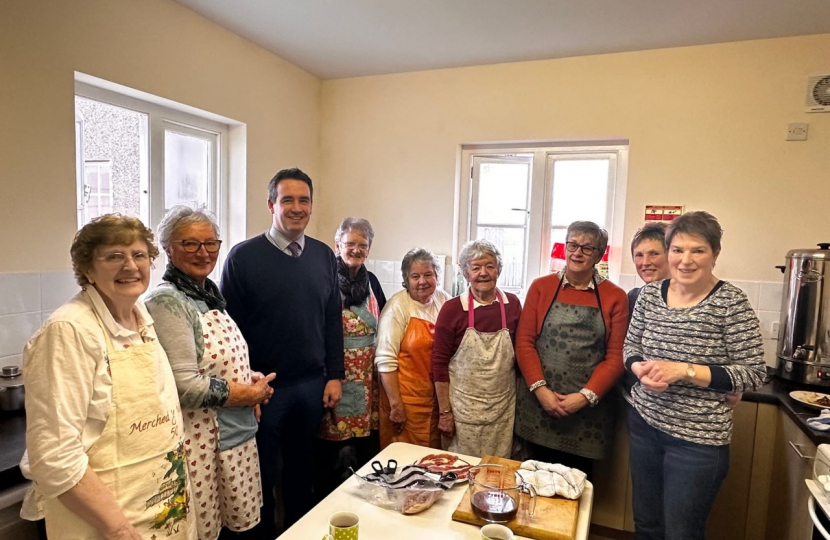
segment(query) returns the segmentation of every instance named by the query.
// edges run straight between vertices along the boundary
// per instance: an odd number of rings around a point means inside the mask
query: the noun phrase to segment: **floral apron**
[[[337,441],[347,440],[352,437],[365,437],[378,428],[379,409],[377,376],[374,365],[374,358],[379,312],[376,298],[370,288],[370,294],[361,305],[342,310],[342,317],[344,340],[344,356],[345,378],[342,385],[342,399],[335,409],[326,409],[318,436],[326,440]]]
[[[398,353],[398,366],[399,388],[406,415],[406,423],[399,434],[389,418],[390,406],[386,392],[381,392],[380,409],[380,447],[384,448],[393,442],[405,442],[422,446],[440,449],[441,441],[438,429],[438,406],[431,377],[431,358],[434,339],[434,323],[413,316],[409,321]]]
[[[596,280],[593,285],[598,307],[572,305],[555,302],[563,283],[561,279],[536,342],[536,347],[549,388],[561,394],[577,393],[590,378],[596,366],[606,357],[606,332]],[[520,378],[518,385],[516,428],[517,435],[531,442],[553,449],[593,459],[601,459],[607,456],[613,442],[614,413],[611,400],[601,400],[597,406],[584,408],[575,414],[559,419],[550,416]]]
[[[88,451],[88,464],[108,489],[128,521],[144,539],[192,540],[196,538],[196,529],[186,469],[181,410],[173,374],[166,356],[156,340],[122,349],[115,348],[97,312],[96,317],[106,340],[108,369],[112,380],[111,410],[101,435]],[[83,519],[69,510],[56,497],[43,501],[48,540],[89,540],[103,537]]]
[[[509,458],[511,454],[516,401],[515,366],[514,351],[506,321],[505,306],[498,290],[502,327],[500,331],[487,333],[477,331],[474,326],[473,294],[468,294],[468,326],[456,352],[449,362],[449,395],[452,408],[456,431],[449,444],[448,451],[477,456],[492,455],[498,457]]]
[[[260,522],[260,508],[262,504],[262,492],[256,439],[252,438],[232,448],[220,449],[220,426],[216,411],[210,407],[184,410],[185,448],[187,455],[200,540],[216,540],[223,526],[233,531],[246,531]],[[238,327],[228,314],[213,309],[202,314],[201,319],[205,352],[199,364],[200,374],[243,384],[251,384],[251,372],[248,361],[247,346]]]

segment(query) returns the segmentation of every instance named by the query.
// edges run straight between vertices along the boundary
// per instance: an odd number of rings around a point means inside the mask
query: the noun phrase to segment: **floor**
[[[595,525],[591,525],[589,532],[588,540],[634,540],[634,534],[630,532],[616,530]]]

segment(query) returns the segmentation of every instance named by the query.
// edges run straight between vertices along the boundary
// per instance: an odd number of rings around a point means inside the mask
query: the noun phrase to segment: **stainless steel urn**
[[[830,386],[830,282],[830,243],[818,244],[819,249],[802,249],[789,251],[786,257],[784,294],[782,304],[777,351],[779,377],[795,382],[819,386]]]

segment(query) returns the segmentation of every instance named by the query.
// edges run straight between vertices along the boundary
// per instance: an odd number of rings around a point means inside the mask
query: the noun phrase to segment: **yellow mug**
[[[357,514],[350,512],[338,512],[331,515],[329,519],[329,533],[323,536],[323,540],[358,540],[359,518]]]
[[[481,528],[481,540],[512,540],[514,537],[512,530],[505,526],[497,524],[488,524]]]

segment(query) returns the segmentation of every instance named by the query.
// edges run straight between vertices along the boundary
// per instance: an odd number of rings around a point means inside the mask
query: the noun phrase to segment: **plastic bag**
[[[410,465],[402,469],[400,473],[392,475],[385,475],[371,474],[364,477],[354,474],[358,481],[358,491],[363,499],[377,506],[402,513],[407,515],[416,514],[429,508],[444,495],[445,491],[451,487],[452,483],[438,481],[425,476],[426,468]]]

